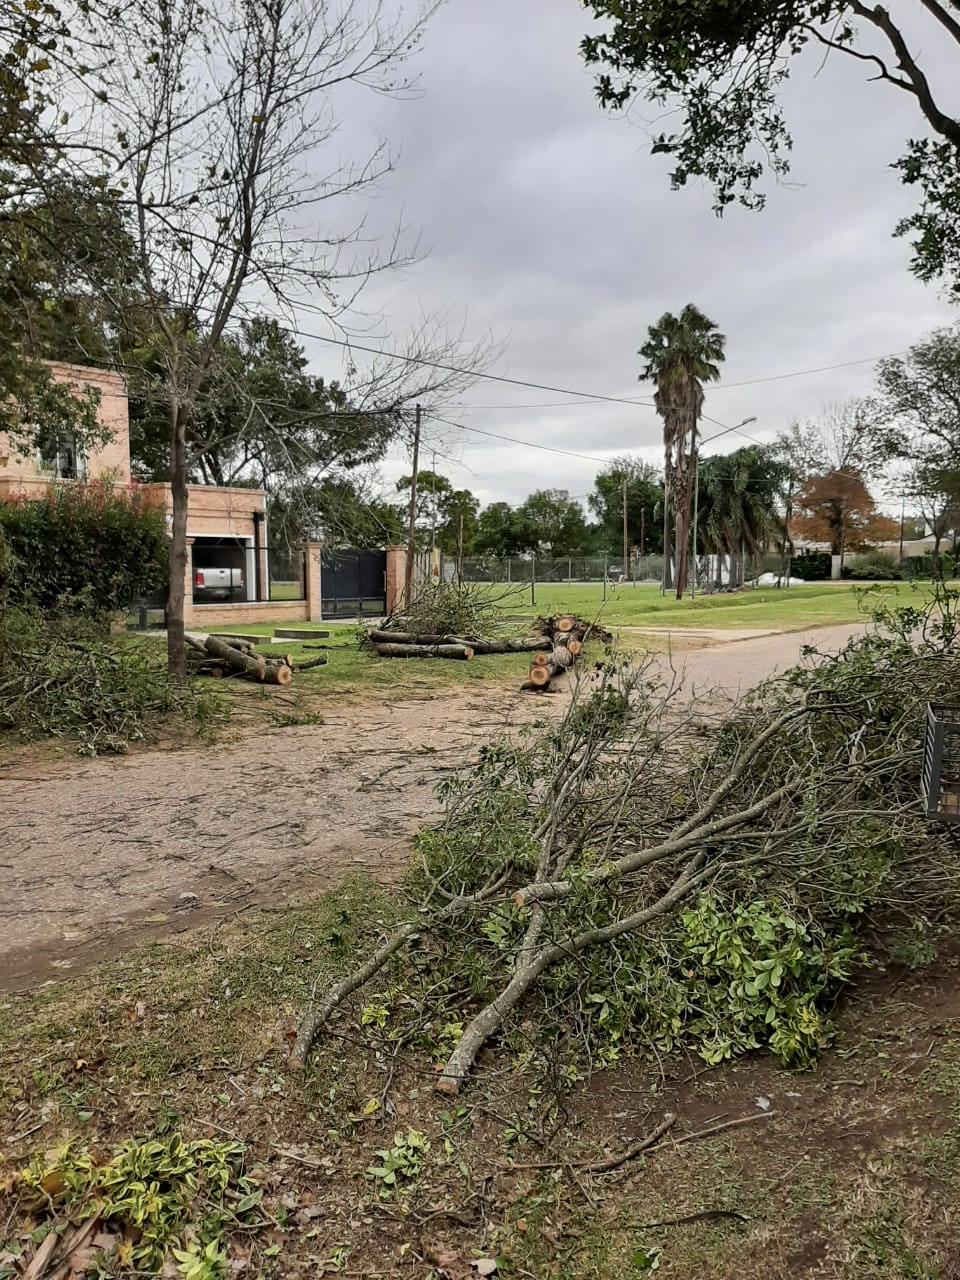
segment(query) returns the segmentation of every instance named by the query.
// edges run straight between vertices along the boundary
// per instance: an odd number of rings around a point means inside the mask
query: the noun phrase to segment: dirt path
[[[325,715],[325,724],[260,733],[235,744],[81,762],[74,760],[41,765],[15,764],[0,772],[0,871],[5,886],[0,908],[0,989],[22,989],[116,951],[134,938],[165,935],[258,903],[276,901],[321,889],[357,869],[388,880],[407,866],[410,835],[438,811],[433,787],[445,773],[469,763],[484,740],[559,707],[561,700],[530,699],[511,688],[488,687],[384,704],[362,701]],[[832,627],[816,631],[766,637],[673,655],[689,690],[717,687],[731,694],[794,662],[804,643],[836,648],[860,627]]]

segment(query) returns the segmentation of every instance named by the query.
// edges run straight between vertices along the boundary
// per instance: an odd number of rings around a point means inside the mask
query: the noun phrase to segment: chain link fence
[[[635,556],[625,563],[622,557],[602,556],[590,557],[490,557],[466,558],[458,565],[455,559],[444,558],[441,570],[444,581],[452,582],[459,578],[466,582],[507,584],[548,583],[613,583],[632,582],[643,583],[660,582],[663,570],[663,558],[658,556]]]

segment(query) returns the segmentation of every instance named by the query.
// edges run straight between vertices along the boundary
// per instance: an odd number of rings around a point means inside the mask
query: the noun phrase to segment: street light
[[[697,544],[699,489],[699,453],[696,438],[694,438],[693,451],[693,462],[695,483],[693,529],[693,572],[691,582],[691,599],[695,599],[696,591],[697,567]],[[742,428],[757,421],[756,416],[749,416],[734,426],[728,427],[703,441],[700,444],[708,443],[724,435],[738,431]]]

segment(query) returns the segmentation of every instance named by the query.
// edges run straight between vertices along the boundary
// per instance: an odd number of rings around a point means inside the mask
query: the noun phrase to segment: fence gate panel
[[[322,613],[324,617],[382,616],[386,609],[386,553],[347,549],[343,550],[323,550],[321,560]]]

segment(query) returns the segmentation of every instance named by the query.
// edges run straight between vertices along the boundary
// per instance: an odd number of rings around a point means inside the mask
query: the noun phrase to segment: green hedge
[[[832,560],[830,553],[826,552],[808,551],[794,557],[791,563],[791,574],[808,582],[830,580],[831,576]]]
[[[931,553],[920,556],[907,557],[903,563],[904,575],[908,580],[940,578],[949,579],[954,576],[955,568],[954,556],[949,552],[941,552],[936,560]]]
[[[8,606],[32,607],[49,614],[80,614],[97,617],[120,613],[141,597],[166,587],[169,571],[169,553],[164,508],[153,495],[101,482],[55,486],[43,499],[17,498],[0,502],[0,600]]]
[[[895,557],[881,551],[874,550],[852,557],[843,567],[841,575],[844,579],[855,580],[895,580],[903,578],[903,572]]]

